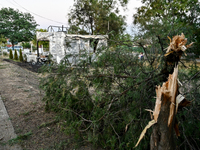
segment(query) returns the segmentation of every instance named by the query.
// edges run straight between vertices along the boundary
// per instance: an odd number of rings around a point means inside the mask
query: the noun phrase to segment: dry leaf
[[[152,120],[152,122],[151,120],[142,132],[139,139],[134,148],[137,147],[140,142],[144,136],[148,128],[149,128],[157,122],[154,120]]]

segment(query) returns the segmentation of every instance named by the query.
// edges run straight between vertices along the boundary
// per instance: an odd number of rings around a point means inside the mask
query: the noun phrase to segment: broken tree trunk
[[[179,35],[174,36],[172,40],[168,37],[170,40],[170,44],[168,48],[167,49],[165,56],[165,65],[162,70],[161,73],[165,77],[160,79],[164,82],[161,88],[159,85],[156,89],[156,96],[157,94],[155,108],[153,114],[154,119],[156,123],[154,124],[150,142],[150,149],[153,150],[174,150],[176,146],[175,144],[174,133],[178,136],[179,136],[178,125],[175,116],[177,112],[179,103],[184,100],[186,103],[190,103],[181,95],[177,95],[179,94],[178,87],[178,63],[183,53],[185,53],[185,50],[190,47],[193,43],[186,45],[187,41],[183,33]],[[174,132],[173,127],[176,131]]]
[[[167,82],[163,83],[162,87],[160,86],[156,87],[156,96],[157,94],[156,100],[156,104],[155,109],[153,113],[154,119],[157,123],[153,125],[153,131],[151,137],[150,146],[151,146],[150,150],[173,150],[175,149],[174,138],[174,132],[173,128],[175,125],[176,104],[176,99],[178,92],[178,84],[177,80],[178,72],[178,65],[174,70],[173,74],[168,76],[170,77],[169,78]]]
[[[163,68],[160,73],[159,75],[162,76],[158,79],[162,82],[164,82],[162,86],[157,86],[156,89],[156,104],[154,110],[149,112],[153,112],[152,121],[150,121],[141,134],[139,139],[135,147],[139,144],[141,140],[144,136],[147,129],[153,126],[153,131],[151,135],[150,144],[150,149],[153,150],[175,150],[176,148],[175,142],[174,133],[178,136],[180,136],[178,128],[178,124],[175,116],[177,112],[178,108],[179,105],[183,107],[184,107],[190,103],[190,102],[185,99],[180,93],[179,95],[178,86],[178,63],[183,53],[185,53],[185,50],[190,47],[193,43],[190,44],[186,46],[187,40],[184,35],[183,33],[180,35],[174,36],[172,41],[168,36],[170,40],[170,44],[164,57],[165,62]],[[175,128],[175,132],[174,131]]]

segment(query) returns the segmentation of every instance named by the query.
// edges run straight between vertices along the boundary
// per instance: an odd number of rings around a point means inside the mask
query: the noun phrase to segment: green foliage
[[[3,52],[4,57],[5,56],[8,56],[7,52]]]
[[[11,49],[9,52],[9,58],[12,59],[13,59],[13,54]]]
[[[37,25],[33,17],[30,13],[23,13],[13,9],[14,8],[2,8],[0,11],[0,34],[4,35],[7,38],[9,38],[13,46],[15,42],[20,42],[24,41],[27,42],[33,39],[33,34],[35,30]]]
[[[48,72],[48,76],[42,79],[40,83],[41,88],[45,91],[45,95],[43,99],[46,104],[46,110],[56,112],[58,119],[63,120],[61,124],[63,131],[68,134],[73,134],[79,140],[93,143],[94,146],[100,146],[106,149],[132,149],[136,143],[140,134],[151,118],[149,114],[145,109],[153,109],[155,104],[155,85],[162,85],[160,72],[163,66],[163,55],[161,47],[158,43],[154,43],[145,48],[147,58],[143,61],[139,61],[137,57],[132,55],[132,47],[128,48],[128,45],[120,45],[115,48],[106,48],[96,50],[97,60],[90,62],[87,52],[85,58],[75,66],[71,65],[68,60],[70,56],[66,56],[60,64],[54,64],[46,66],[43,69]],[[179,112],[178,117],[181,122],[180,129],[185,136],[181,136],[176,142],[178,147],[189,147],[189,144],[184,141],[193,136],[193,131],[199,127],[198,120],[200,119],[198,115],[199,113],[199,101],[200,85],[198,81],[200,69],[197,65],[186,69],[185,70],[184,65],[180,64],[180,71],[179,80],[185,85],[181,87],[181,92],[189,100],[196,100],[190,107]],[[149,145],[151,130],[146,133],[145,140],[136,148],[141,150],[148,149]],[[193,140],[188,140],[193,147],[199,147],[198,138],[200,131],[196,131]]]
[[[117,148],[120,149],[128,149],[133,147],[137,140],[143,128],[142,127],[146,124],[149,119],[150,115],[143,110],[146,108],[153,108],[154,100],[150,100],[155,96],[155,90],[151,83],[152,82],[142,82],[148,79],[145,74],[140,74],[141,68],[146,69],[151,68],[144,66],[140,61],[139,63],[138,58],[133,56],[131,51],[124,49],[122,47],[111,51],[108,48],[103,51],[97,51],[97,55],[100,55],[97,62],[93,62],[89,64],[89,60],[83,60],[76,67],[70,66],[70,64],[65,61],[57,66],[56,65],[56,73],[51,73],[48,77],[41,79],[41,87],[46,93],[43,100],[46,102],[46,109],[54,111],[58,114],[58,118],[65,120],[62,125],[65,132],[69,134],[75,134],[76,136],[94,144],[95,146],[100,145],[104,148],[113,149]],[[140,149],[147,149],[148,144],[144,144]],[[53,66],[47,66],[47,70],[54,70]],[[150,137],[148,133],[146,137]]]
[[[31,48],[31,44],[28,42],[23,42],[22,44],[23,48],[29,48],[30,49]]]
[[[22,63],[23,62],[23,58],[22,51],[21,48],[19,52],[20,56],[19,54],[19,59]]]
[[[198,1],[199,0],[183,0],[185,1],[179,0],[168,1],[158,0],[154,1],[148,0],[144,0],[142,1],[144,5],[140,7],[137,9],[137,13],[133,15],[134,20],[134,24],[138,24],[140,27],[140,33],[143,33],[141,38],[152,40],[158,40],[156,39],[152,39],[152,35],[157,35],[161,40],[166,47],[168,43],[167,35],[171,37],[178,34],[184,33],[188,40],[189,41],[195,42],[192,51],[193,52],[197,54],[197,56],[200,55],[199,46],[200,48],[199,19],[200,11],[200,5]]]
[[[32,134],[31,130],[30,132],[28,132],[22,135],[20,135],[15,138],[8,141],[9,146],[10,145],[13,145],[19,143],[24,140],[27,140],[29,137],[30,139],[30,137]]]
[[[84,34],[88,34],[92,35],[103,34],[101,35],[109,34],[109,38],[113,40],[119,39],[118,35],[122,34],[125,29],[125,24],[126,26],[125,20],[125,16],[119,15],[119,10],[117,6],[118,4],[120,5],[121,4],[124,8],[125,7],[128,1],[108,0],[109,1],[99,0],[101,1],[95,0],[75,0],[73,7],[68,15],[68,22],[70,26],[69,30],[68,31],[69,33]],[[115,44],[111,41],[109,41],[109,44]],[[120,3],[117,2],[122,2],[119,4]]]
[[[3,43],[4,45],[7,41],[5,37],[3,36],[5,35],[0,34],[0,47]]]
[[[200,128],[199,120],[200,118],[198,114],[200,113],[200,98],[199,100],[200,92],[200,85],[199,81],[200,77],[200,69],[197,65],[195,61],[193,64],[191,64],[189,69],[185,69],[185,68],[180,71],[179,72],[179,80],[183,82],[183,86],[179,87],[182,93],[186,98],[188,100],[192,101],[191,105],[189,107],[185,108],[180,108],[181,112],[180,110],[178,114],[179,126],[181,135],[178,139],[177,142],[179,146],[179,149],[199,149],[200,145],[198,142],[198,138],[200,133],[200,130],[196,130]],[[187,143],[183,143],[184,139],[189,141]]]
[[[137,36],[132,43],[128,35],[121,35],[122,32],[116,32],[116,38],[111,39],[108,43],[112,43],[112,47],[96,51],[97,61],[91,62],[87,53],[84,59],[75,66],[71,66],[68,60],[70,56],[66,56],[60,64],[54,64],[50,66],[45,66],[44,70],[48,71],[48,75],[40,81],[41,88],[45,91],[45,96],[43,99],[46,103],[46,110],[53,111],[57,113],[57,119],[63,120],[61,125],[65,133],[72,134],[79,140],[93,143],[96,146],[100,146],[106,149],[132,149],[136,143],[140,134],[144,128],[151,119],[149,113],[144,109],[154,109],[156,95],[155,90],[155,85],[162,85],[163,76],[162,71],[164,65],[164,59],[165,49],[169,43],[167,36],[172,37],[183,32],[186,36],[189,42],[198,39],[193,37],[191,31],[198,31],[197,23],[192,25],[194,17],[188,18],[189,11],[193,9],[198,13],[198,9],[194,7],[196,2],[189,4],[188,1],[183,1],[179,6],[178,0],[172,1],[154,1],[144,0],[145,5],[138,9],[138,14],[134,15],[136,23],[140,24],[142,28],[142,34]],[[186,108],[179,108],[177,117],[180,122],[180,130],[181,136],[175,142],[178,149],[199,149],[199,124],[199,102],[200,85],[199,81],[200,70],[194,58],[187,56],[179,65],[179,79],[183,85],[180,88],[180,93],[185,96],[187,100],[193,100],[192,105]],[[95,34],[99,33],[104,35],[107,30],[103,25],[105,21],[96,19],[95,16],[103,16],[98,8],[105,7],[103,1],[95,1],[76,1],[75,5],[71,12],[72,17],[69,20],[71,27],[70,32],[77,33],[82,33]],[[151,129],[146,134],[145,138],[137,148],[141,150],[149,149]],[[137,56],[132,55],[132,51],[139,52],[144,52],[146,58],[142,61],[139,61]],[[186,53],[194,51],[198,46],[191,49],[187,49]],[[112,15],[113,21],[117,19],[115,12]],[[84,28],[87,24],[90,28],[90,32]],[[104,9],[105,14],[113,9],[111,6],[110,10]],[[186,18],[191,20],[191,24],[187,24]],[[189,64],[192,66],[185,68],[184,64]],[[132,47],[133,42],[138,47]],[[102,31],[97,29],[102,26]],[[102,2],[101,7],[98,2]],[[115,22],[111,23],[114,27]],[[109,33],[112,34],[114,30]]]
[[[18,60],[17,50],[15,48],[14,55],[14,60]]]

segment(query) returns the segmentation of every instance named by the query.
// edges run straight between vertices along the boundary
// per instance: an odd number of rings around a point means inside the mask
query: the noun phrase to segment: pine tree
[[[9,58],[12,59],[13,59],[13,54],[11,49],[9,53]]]
[[[19,59],[22,63],[23,61],[22,50],[20,48],[20,54]]]
[[[14,56],[14,60],[18,60],[18,57],[16,49],[15,48]]]

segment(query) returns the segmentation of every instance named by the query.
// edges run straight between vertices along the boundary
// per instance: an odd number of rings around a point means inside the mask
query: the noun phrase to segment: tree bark
[[[172,75],[169,75],[169,78],[167,82],[163,83],[162,87],[158,86],[156,89],[156,93],[157,95],[156,100],[156,104],[155,109],[153,115],[154,115],[154,119],[157,123],[153,126],[153,130],[150,141],[150,149],[153,150],[175,150],[174,135],[174,131],[173,129],[175,125],[176,104],[176,97],[178,93],[178,84],[177,80],[178,72],[178,67],[175,67]]]
[[[139,139],[135,147],[139,144],[140,140],[144,137],[146,131],[149,127],[153,126],[153,131],[151,135],[150,144],[150,149],[153,150],[174,150],[176,149],[175,140],[175,136],[174,132],[177,136],[181,136],[180,135],[178,128],[177,119],[175,118],[178,108],[179,105],[184,107],[190,103],[190,102],[185,99],[180,93],[179,95],[178,86],[178,63],[183,53],[185,53],[185,50],[190,47],[193,43],[188,44],[190,45],[184,45],[187,43],[187,39],[185,37],[183,33],[179,35],[174,36],[172,40],[168,37],[170,40],[170,44],[167,49],[166,53],[164,56],[164,63],[162,69],[158,75],[157,79],[163,83],[162,87],[157,85],[156,90],[156,103],[155,108],[153,112],[153,120],[149,122],[149,123],[145,128],[141,134]],[[176,132],[172,129],[174,128]],[[160,43],[161,45],[161,41],[159,41]]]
[[[149,148],[152,150],[175,150],[174,136],[174,132],[173,127],[175,121],[174,120],[174,116],[173,119],[172,123],[168,128],[168,120],[170,109],[170,103],[171,102],[167,101],[161,107],[161,108],[157,123],[153,126],[153,131],[151,135],[150,144],[151,147]],[[163,96],[162,100],[162,101],[166,101],[163,98],[164,98]]]

